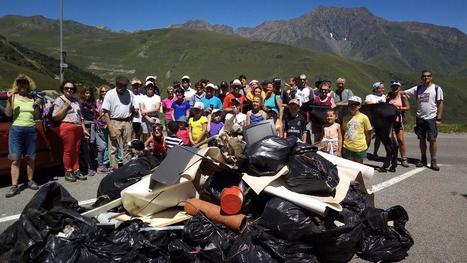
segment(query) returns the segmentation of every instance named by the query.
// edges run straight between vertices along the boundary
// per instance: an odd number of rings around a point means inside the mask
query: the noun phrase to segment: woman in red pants
[[[79,101],[73,96],[76,91],[76,87],[73,81],[65,80],[60,86],[61,95],[53,102],[54,108],[52,118],[56,121],[60,121],[59,132],[62,142],[64,150],[63,155],[63,163],[65,171],[65,180],[73,182],[77,180],[85,180],[88,178],[79,172],[79,165],[78,158],[81,140],[81,136],[89,137],[89,134],[85,128],[82,115],[80,109]]]

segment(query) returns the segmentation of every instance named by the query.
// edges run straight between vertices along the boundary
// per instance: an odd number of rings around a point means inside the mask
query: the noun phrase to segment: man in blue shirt
[[[218,89],[214,84],[210,83],[209,82],[206,86],[206,92],[205,96],[201,101],[204,105],[205,110],[210,113],[213,109],[222,109],[222,103],[220,99],[214,95],[216,90]]]

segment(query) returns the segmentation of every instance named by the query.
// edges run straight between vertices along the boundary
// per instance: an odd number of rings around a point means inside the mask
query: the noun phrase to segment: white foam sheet
[[[373,168],[369,166],[352,161],[336,156],[320,151],[316,152],[325,158],[339,167],[343,167],[352,169],[360,171],[362,175],[364,180],[366,181],[372,178],[374,174],[374,168]]]

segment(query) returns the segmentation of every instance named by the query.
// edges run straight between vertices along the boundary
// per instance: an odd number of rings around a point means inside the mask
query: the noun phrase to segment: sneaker
[[[90,170],[89,169],[88,176],[94,176],[96,173],[96,171],[94,170]]]
[[[108,172],[108,168],[104,165],[102,165],[98,167],[97,172],[102,173],[106,173]]]
[[[426,158],[423,158],[416,163],[416,167],[422,167],[427,166],[427,162]]]
[[[406,167],[410,167],[409,166],[407,159],[408,158],[402,158],[401,164],[402,166],[408,168]]]
[[[430,166],[432,170],[437,171],[441,170],[439,169],[441,168],[437,165],[437,161],[436,160],[432,160],[431,162],[431,166]]]
[[[31,180],[29,182],[28,180],[27,186],[28,188],[34,190],[38,190],[39,188],[39,187],[35,181]]]
[[[65,174],[65,179],[66,181],[75,182],[77,181],[76,177],[74,176],[72,171],[70,170],[71,171],[66,171]]]
[[[18,194],[19,194],[20,191],[19,190],[18,186],[12,186],[9,191],[10,192],[6,193],[5,197],[8,198],[12,197]]]
[[[78,170],[77,170],[73,172],[74,175],[77,179],[82,180],[87,180],[87,176],[86,175],[82,175],[80,171]]]

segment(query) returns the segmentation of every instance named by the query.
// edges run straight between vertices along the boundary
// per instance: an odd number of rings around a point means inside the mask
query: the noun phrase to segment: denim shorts
[[[16,126],[12,125],[9,130],[9,138],[8,142],[9,146],[9,153],[8,158],[11,160],[20,160],[24,157],[27,157],[34,161],[36,153],[37,145],[37,132],[35,126],[26,127],[22,126]]]
[[[430,119],[425,120],[427,119],[416,118],[416,125],[414,128],[416,134],[419,140],[436,141],[437,135],[438,135],[438,131],[436,127],[436,118]]]

